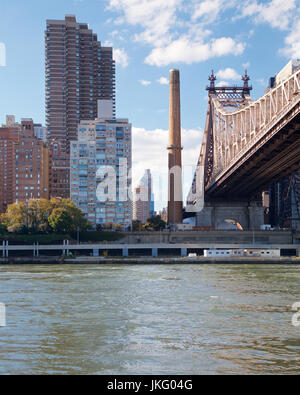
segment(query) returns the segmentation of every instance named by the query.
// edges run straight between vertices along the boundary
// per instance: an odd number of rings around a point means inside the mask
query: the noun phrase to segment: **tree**
[[[57,208],[57,202],[52,202],[54,208],[51,214],[48,219],[49,224],[54,232],[71,233],[75,233],[79,229],[80,231],[84,231],[90,228],[90,224],[84,216],[81,210],[77,208],[75,204],[69,199],[62,199],[61,204]]]
[[[16,233],[24,233],[28,232],[29,224],[29,219],[27,206],[26,204],[22,202],[23,203],[16,203],[8,206],[7,210],[4,216],[5,216],[6,225],[9,232]]]
[[[45,232],[47,233],[52,231],[51,226],[50,226],[48,221],[49,217],[51,214],[53,209],[52,200],[43,199],[39,199],[41,200],[38,200],[38,213],[39,231],[41,232]]]
[[[4,235],[7,231],[7,226],[5,224],[1,223],[1,218],[0,220],[0,235]]]
[[[160,231],[166,228],[166,222],[162,220],[161,216],[157,215],[159,216],[154,216],[148,219],[147,223],[144,225],[143,226],[144,230],[153,231]]]
[[[60,207],[61,208],[56,208],[54,209],[49,217],[48,221],[54,232],[59,233],[69,233],[72,227],[72,218],[70,214],[66,208]]]
[[[132,229],[134,232],[138,232],[141,231],[142,227],[142,225],[141,221],[137,220],[133,220],[132,223]]]
[[[9,232],[16,233],[47,233],[60,231],[63,233],[72,233],[76,232],[78,228],[82,231],[89,229],[90,225],[80,209],[69,199],[53,199],[49,200],[43,199],[39,200],[31,199],[28,204],[24,203],[16,203],[9,206],[5,214],[1,215],[0,222],[2,224],[6,227]]]

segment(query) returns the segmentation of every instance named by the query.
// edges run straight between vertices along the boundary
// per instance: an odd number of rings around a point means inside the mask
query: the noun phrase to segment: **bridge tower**
[[[234,117],[226,116],[235,113],[252,104],[250,94],[252,87],[248,85],[250,79],[246,71],[242,78],[243,86],[220,87],[216,85],[216,77],[213,70],[209,77],[210,85],[206,87],[208,94],[208,108],[202,146],[192,187],[187,202],[187,212],[195,211],[196,221],[196,226],[208,230],[218,230],[237,229],[250,230],[259,229],[264,223],[264,211],[261,194],[242,196],[233,192],[216,195],[210,192],[208,187],[214,184],[216,176],[221,173],[228,162],[229,157],[235,157],[238,150],[238,142],[241,138],[241,130],[244,126],[240,118],[238,133],[234,135]]]

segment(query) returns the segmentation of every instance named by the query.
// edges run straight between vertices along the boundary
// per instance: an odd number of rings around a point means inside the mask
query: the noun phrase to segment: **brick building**
[[[0,212],[5,212],[8,205],[17,202],[27,202],[31,199],[49,198],[50,151],[42,140],[36,138],[34,134],[34,122],[30,119],[22,119],[21,124],[16,124],[10,127],[4,125],[0,130]]]

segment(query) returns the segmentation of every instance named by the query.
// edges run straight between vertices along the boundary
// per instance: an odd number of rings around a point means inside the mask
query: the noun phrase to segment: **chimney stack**
[[[180,80],[179,70],[173,70],[170,71],[170,103],[169,126],[169,145],[168,149],[169,155],[169,190],[168,213],[168,224],[178,224],[182,223],[183,219],[182,178],[182,162],[181,127]]]

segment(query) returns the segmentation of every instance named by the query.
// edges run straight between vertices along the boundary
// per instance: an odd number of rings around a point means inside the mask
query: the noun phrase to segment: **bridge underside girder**
[[[270,186],[274,183],[279,181],[286,176],[300,169],[300,115],[298,114],[287,124],[280,129],[268,139],[264,139],[263,143],[258,142],[256,146],[249,152],[245,158],[233,168],[229,169],[222,177],[205,190],[205,201],[240,201],[249,200]]]

